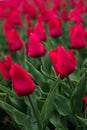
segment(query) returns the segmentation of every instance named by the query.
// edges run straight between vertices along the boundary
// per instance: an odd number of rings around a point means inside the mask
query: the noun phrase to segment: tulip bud
[[[57,76],[60,75],[61,79],[64,79],[62,78],[66,77],[74,71],[76,67],[76,59],[73,52],[71,50],[67,51],[62,47],[60,46],[58,46],[57,49],[55,49],[49,52],[49,56],[53,65],[55,71]]]
[[[27,47],[27,54],[31,57],[36,58],[34,57],[39,57],[45,54],[46,52],[46,50],[42,43],[41,43],[39,39],[36,35],[35,33],[31,33],[30,36],[30,42],[28,46]]]
[[[12,81],[12,85],[15,91],[18,96],[25,96],[32,93],[34,91],[35,87],[35,85],[32,79],[32,78],[29,73],[24,70],[21,66],[17,64],[13,64],[11,70],[10,75],[11,73]]]

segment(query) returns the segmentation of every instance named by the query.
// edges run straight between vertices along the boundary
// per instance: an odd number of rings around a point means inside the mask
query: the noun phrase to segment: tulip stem
[[[68,76],[67,79],[69,85],[71,89],[73,88],[70,80]]]
[[[41,126],[41,122],[38,116],[37,111],[36,111],[34,106],[33,103],[32,99],[31,98],[29,94],[28,98],[33,111],[33,113],[37,121],[39,130],[41,130],[42,124]]]

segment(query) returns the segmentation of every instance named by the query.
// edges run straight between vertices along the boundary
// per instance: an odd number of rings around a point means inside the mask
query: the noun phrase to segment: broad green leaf
[[[54,100],[54,104],[56,108],[60,115],[65,116],[67,116],[71,114],[71,111],[69,99],[68,99],[65,97],[61,95],[56,95]]]
[[[6,101],[7,97],[7,94],[5,93],[0,93],[0,100],[5,101]]]
[[[61,88],[63,88],[64,91],[71,96],[73,91],[72,90],[71,88],[70,88],[65,84],[61,81],[59,84]]]
[[[13,106],[19,110],[23,112],[26,112],[26,105],[23,98],[19,97],[15,98],[15,97],[8,96],[9,104]]]
[[[24,127],[24,130],[33,130],[32,127],[32,123],[29,116],[24,114],[24,113],[21,112],[17,110],[17,109],[10,105],[2,101],[0,101],[0,107],[6,111],[9,115],[17,124],[20,128],[23,127]]]
[[[68,130],[68,129],[67,125],[68,127],[67,122],[65,117],[63,120],[63,117],[62,119],[60,115],[58,120],[56,120],[56,124],[57,124],[55,127],[56,129],[61,130]],[[58,118],[58,117],[57,116],[57,118]]]
[[[30,106],[34,117],[36,120],[38,124],[38,126],[41,130],[42,126],[42,124],[39,110],[35,101],[33,98],[33,96],[31,97],[32,96],[28,96],[24,97],[25,102],[28,106],[30,109]]]
[[[42,85],[42,84],[44,81],[44,76],[31,64],[27,59],[26,61],[27,63],[29,68],[29,72],[32,74],[35,81],[38,85]]]
[[[18,52],[17,52],[20,65],[27,70],[28,70],[28,67],[26,61],[26,49],[24,45],[23,44],[22,53]]]
[[[71,97],[70,104],[71,104],[71,108],[73,113],[76,114],[80,115],[82,111],[82,101],[83,97],[85,94],[85,92],[87,88],[87,72],[84,74],[83,75],[81,78],[81,79],[75,89]]]
[[[53,110],[53,105],[52,105],[54,100],[55,94],[55,92],[58,87],[59,81],[60,81],[59,78],[59,76],[56,81],[55,81],[51,87],[50,91],[46,100],[44,103],[41,113],[41,117],[43,122],[43,129],[41,130],[44,130],[45,129],[51,115],[51,113]]]
[[[51,114],[50,121],[56,128],[58,127],[60,123],[60,119],[61,117],[57,111],[58,110],[54,110]]]
[[[76,116],[76,117],[78,120],[81,126],[86,127],[87,127],[87,119],[85,119],[77,115]]]
[[[44,71],[46,71],[49,75],[51,72],[51,62],[49,58],[48,53],[46,54],[42,57],[41,56],[41,61]]]
[[[43,106],[44,102],[43,100],[37,99],[37,105],[39,109],[39,111],[41,111]]]

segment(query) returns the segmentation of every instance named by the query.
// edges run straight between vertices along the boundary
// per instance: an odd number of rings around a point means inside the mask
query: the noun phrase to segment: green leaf
[[[82,109],[82,101],[84,94],[85,96],[85,92],[87,88],[86,84],[87,86],[87,71],[84,75],[83,73],[83,76],[82,76],[80,81],[79,82],[72,95],[71,98],[70,102],[72,111],[75,115],[76,114],[81,115]]]
[[[21,65],[21,66],[27,70],[28,70],[28,67],[26,61],[26,48],[23,44],[22,53],[18,52],[18,58]]]
[[[38,128],[39,130],[43,127],[42,126],[41,118],[39,110],[35,101],[36,100],[32,98],[34,97],[28,96],[27,95],[24,99],[26,104],[27,104],[30,109],[31,106],[32,116],[34,116],[34,121],[35,119],[38,124]]]
[[[59,85],[61,86],[61,89],[62,87],[64,91],[71,96],[73,91],[72,90],[72,89],[67,86],[67,85],[62,82],[61,81]]]
[[[5,93],[0,93],[0,100],[5,101],[6,101],[7,97],[7,94]]]
[[[57,128],[54,130],[66,130],[62,128],[61,128]]]
[[[78,120],[81,126],[86,127],[87,127],[87,119],[85,119],[77,115],[76,116],[76,117]]]
[[[44,103],[41,113],[41,117],[43,122],[43,129],[41,130],[44,130],[45,129],[51,115],[51,113],[53,110],[53,105],[52,104],[55,96],[55,92],[58,86],[60,79],[59,81],[59,76],[56,81],[55,81],[51,87],[50,91],[45,102]]]
[[[29,68],[29,72],[32,74],[35,81],[38,85],[42,85],[43,82],[45,82],[44,77],[32,64],[27,60],[26,61],[27,63]]]
[[[51,115],[50,120],[51,123],[57,128],[59,126],[60,122],[60,117],[59,113],[55,110],[54,110]]]
[[[57,125],[54,127],[58,130],[68,130],[67,126],[67,122],[66,118],[61,118],[61,116],[59,116],[59,120],[56,120]],[[57,118],[58,118],[58,117],[57,116]]]
[[[56,108],[60,115],[65,116],[67,116],[71,114],[71,111],[69,99],[68,99],[65,97],[61,95],[56,95],[55,99],[54,100],[54,104]]]
[[[41,58],[42,65],[44,70],[49,74],[51,73],[51,62],[48,56],[48,53],[46,54],[42,57]]]
[[[33,130],[32,127],[32,123],[29,116],[24,114],[24,113],[21,112],[17,110],[17,109],[10,105],[2,101],[0,101],[0,107],[6,111],[9,115],[17,124],[20,128],[24,127],[24,130]]]
[[[16,98],[14,97],[9,96],[8,99],[10,101],[8,101],[10,105],[14,106],[14,107],[23,112],[26,112],[26,105],[23,98],[19,97]]]
[[[10,96],[16,97],[15,93],[9,88],[7,88],[7,87],[0,84],[0,90],[9,95]]]

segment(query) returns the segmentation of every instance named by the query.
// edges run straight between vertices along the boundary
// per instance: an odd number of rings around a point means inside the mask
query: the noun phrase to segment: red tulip
[[[27,54],[31,57],[36,58],[34,57],[39,57],[45,54],[46,52],[46,50],[42,43],[41,43],[39,39],[36,35],[35,33],[31,33],[30,36],[30,42],[28,46],[27,47]]]
[[[67,51],[62,47],[60,46],[58,46],[57,49],[55,49],[49,52],[49,56],[53,65],[55,71],[57,76],[60,75],[61,79],[64,79],[62,78],[66,77],[74,71],[76,67],[76,59],[73,52],[71,50]]]
[[[56,16],[56,19],[58,15],[56,10],[54,9],[56,8],[54,8],[47,10],[45,9],[41,11],[41,13],[37,18],[39,22],[43,22],[43,21],[47,22],[51,19],[55,18]]]
[[[25,14],[27,14],[31,17],[29,18],[36,17],[36,8],[32,5],[34,4],[30,4],[28,1],[24,1],[22,5],[22,7],[21,12]]]
[[[47,38],[46,34],[45,29],[42,23],[38,22],[35,27],[34,31],[37,36],[38,37],[40,41],[46,41],[47,39]]]
[[[23,42],[20,37],[18,32],[15,30],[11,30],[10,32],[9,30],[7,37],[8,43],[8,47],[10,51],[16,51],[21,49],[22,47]]]
[[[10,32],[10,31],[14,29],[13,25],[10,24],[8,20],[7,19],[3,25],[4,33],[4,34],[7,38],[8,36]]]
[[[75,0],[70,0],[71,5],[73,6],[77,5],[76,4]]]
[[[71,11],[70,9],[69,16],[70,21],[79,22],[83,21],[83,19],[82,15],[80,11],[76,9],[72,9]]]
[[[18,96],[25,96],[32,93],[34,91],[35,87],[35,85],[32,79],[32,78],[28,72],[24,70],[21,66],[17,64],[13,64],[12,67],[10,74],[11,74],[12,80],[12,85],[15,91]]]
[[[45,6],[44,1],[40,0],[42,1],[38,0],[33,0],[36,5],[40,11],[45,9]]]
[[[7,19],[8,23],[14,27],[18,26],[23,27],[23,25],[21,19],[21,15],[19,11],[10,11],[7,16]],[[9,17],[8,18],[8,16],[9,16]]]
[[[86,109],[87,107],[87,96],[84,96],[83,98],[83,102],[84,102]]]
[[[55,8],[57,8],[57,9],[61,7],[61,0],[54,0]]]
[[[54,19],[50,19],[48,23],[49,30],[50,36],[54,37],[62,35],[62,21],[58,18],[52,18]]]
[[[76,5],[76,7],[82,14],[85,10],[84,5],[85,7],[83,0],[79,0]]]
[[[85,40],[86,35],[86,31],[82,24],[83,23],[78,23],[75,25],[70,27],[70,40],[72,48],[76,49],[80,49],[86,47],[86,38]]]
[[[13,64],[11,56],[6,56],[4,61],[0,61],[0,72],[1,72],[4,79],[7,80],[11,80],[10,69],[11,71],[12,64]]]
[[[68,21],[69,19],[67,11],[64,9],[61,11],[61,16],[64,21]]]

